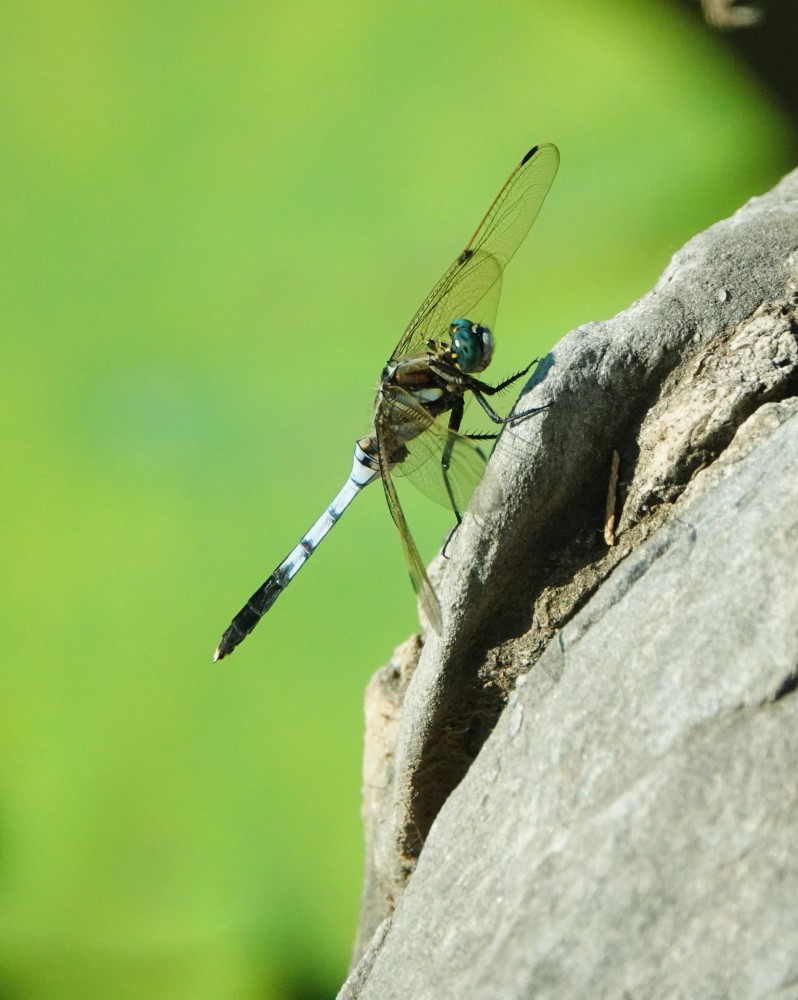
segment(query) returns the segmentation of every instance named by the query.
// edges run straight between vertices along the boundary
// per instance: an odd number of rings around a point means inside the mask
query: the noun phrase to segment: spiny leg
[[[527,367],[504,380],[495,387],[486,387],[491,391],[487,391],[488,396],[501,392],[508,387],[527,374],[532,367],[537,364],[539,359],[534,359]],[[484,388],[482,391],[486,391]]]
[[[505,379],[497,385],[493,386],[472,377],[469,381],[468,386],[484,411],[493,422],[500,425],[512,424],[546,407],[539,407],[521,414],[512,414],[503,418],[498,414],[485,397],[500,393],[526,375],[532,366],[536,364],[538,359],[535,359],[524,369]]]
[[[497,440],[500,435],[496,432],[490,433],[470,433],[461,435],[468,441],[484,441],[488,440],[493,441]],[[462,522],[462,518],[458,516],[457,521],[448,534],[442,548],[442,554],[444,558],[449,559],[448,548],[457,530]],[[457,516],[456,504],[453,504],[453,508]],[[446,483],[446,474],[444,471],[444,478]]]
[[[495,424],[503,425],[510,425],[526,419],[530,416],[548,408],[551,404],[548,403],[538,407],[533,408],[522,413],[512,413],[506,417],[501,417],[484,397],[482,387],[478,388],[470,385],[473,394],[484,411]]]
[[[464,412],[464,401],[461,395],[451,409],[449,421],[449,431],[454,432],[448,436],[441,459],[442,472],[447,493],[453,511],[455,515],[458,526],[462,520],[462,515],[458,507],[449,476],[451,456],[456,438],[453,435],[458,433]]]
[[[443,451],[441,463],[444,481],[452,508],[457,521],[450,531],[442,548],[442,554],[445,558],[449,558],[447,550],[455,533],[462,522],[462,515],[459,510],[451,485],[449,477],[450,459],[456,438],[449,436]],[[464,401],[462,396],[450,411],[449,430],[455,433],[459,432],[464,410]],[[494,440],[498,437],[498,433],[477,433],[464,435],[467,440]]]
[[[494,423],[502,426],[511,425],[525,419],[535,413],[547,408],[551,404],[545,404],[520,414],[511,414],[504,418],[499,415],[485,398],[485,394],[491,396],[499,393],[523,377],[537,361],[537,358],[524,369],[493,386],[476,379],[470,378],[468,386],[485,412]],[[444,481],[449,501],[456,518],[456,523],[448,534],[441,553],[448,559],[447,549],[462,520],[462,516],[453,493],[449,477],[450,461],[455,439],[451,436],[444,447],[441,462]],[[464,411],[464,401],[461,396],[450,411],[449,430],[458,434]],[[499,433],[475,433],[462,435],[469,440],[497,440]]]

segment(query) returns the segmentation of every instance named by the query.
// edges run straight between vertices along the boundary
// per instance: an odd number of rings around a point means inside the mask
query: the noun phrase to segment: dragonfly
[[[535,362],[494,386],[478,378],[491,362],[494,348],[493,332],[504,269],[532,227],[558,170],[560,153],[555,145],[547,142],[530,149],[508,178],[467,244],[415,313],[381,373],[374,409],[373,431],[356,442],[351,474],[328,508],[236,615],[224,633],[214,654],[214,662],[230,654],[252,632],[354,499],[368,484],[381,479],[390,514],[398,530],[407,566],[422,611],[433,630],[440,633],[442,625],[440,605],[411,534],[397,492],[395,479],[405,476],[431,498],[452,509],[458,526],[471,493],[485,468],[485,458],[479,441],[496,438],[497,434],[463,434],[460,430],[467,398],[474,397],[495,426],[511,425],[534,411],[501,417],[489,400],[523,377]]]

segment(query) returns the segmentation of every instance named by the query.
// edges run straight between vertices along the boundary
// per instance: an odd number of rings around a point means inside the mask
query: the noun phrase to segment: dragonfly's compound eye
[[[459,319],[452,322],[450,329],[452,340],[452,353],[460,369],[467,373],[478,373],[487,368],[491,361],[494,345],[492,333],[488,327],[474,323],[467,319]]]

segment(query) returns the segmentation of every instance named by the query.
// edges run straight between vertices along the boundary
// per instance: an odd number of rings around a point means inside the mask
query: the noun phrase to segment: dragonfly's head
[[[452,360],[464,373],[478,373],[487,368],[491,360],[494,347],[493,335],[488,327],[474,323],[467,319],[463,318],[452,322],[450,326]]]

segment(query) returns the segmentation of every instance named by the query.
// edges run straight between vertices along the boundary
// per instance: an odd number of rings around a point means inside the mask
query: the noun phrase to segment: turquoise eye
[[[458,366],[464,373],[477,373],[483,371],[490,364],[494,345],[492,333],[488,327],[473,323],[469,319],[461,318],[452,322],[450,326],[450,332],[452,339],[452,352],[455,357]]]

